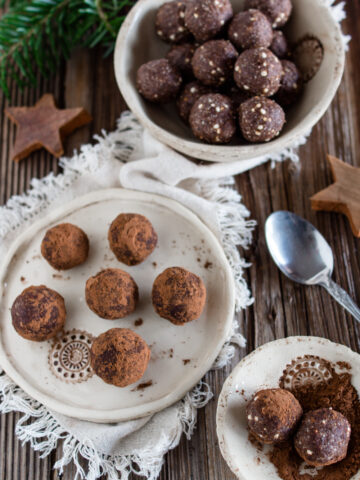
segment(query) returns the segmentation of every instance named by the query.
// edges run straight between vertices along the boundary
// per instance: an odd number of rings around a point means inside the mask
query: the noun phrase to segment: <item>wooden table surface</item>
[[[351,34],[353,38],[347,58],[346,71],[337,96],[321,122],[315,127],[307,144],[300,149],[300,164],[293,164],[287,161],[271,168],[270,163],[236,177],[236,184],[245,204],[258,224],[251,249],[242,254],[252,265],[246,272],[246,278],[255,298],[255,304],[239,315],[241,330],[247,339],[247,348],[239,351],[230,366],[220,371],[207,373],[205,380],[212,386],[215,396],[206,408],[199,411],[197,428],[191,440],[182,439],[179,446],[168,454],[161,475],[161,480],[234,480],[235,478],[221,457],[216,438],[215,418],[217,398],[226,377],[240,358],[258,346],[275,339],[293,335],[317,335],[347,345],[360,352],[360,326],[320,288],[295,285],[281,275],[271,260],[265,246],[263,226],[266,218],[271,212],[281,209],[291,210],[313,222],[331,244],[335,255],[334,279],[347,290],[356,301],[360,304],[360,240],[355,238],[345,217],[338,214],[311,211],[309,197],[331,183],[331,173],[325,156],[328,152],[355,166],[360,167],[359,143],[360,121],[360,1],[347,0],[348,19],[343,24],[345,32]],[[45,92],[53,92],[60,107],[84,106],[93,114],[93,124],[74,133],[67,143],[67,154],[71,154],[74,148],[91,140],[93,134],[105,129],[111,132],[116,120],[125,106],[115,83],[111,59],[104,60],[99,52],[77,51],[67,64],[63,65],[56,76],[48,80],[39,79],[38,87],[21,92],[13,85],[10,103],[2,95],[0,99],[2,113],[0,117],[1,145],[0,176],[0,201],[3,205],[11,195],[25,192],[32,177],[40,178],[51,171],[60,172],[56,159],[41,151],[19,164],[12,163],[9,154],[15,131],[2,112],[7,105],[31,105]],[[0,480],[42,480],[59,478],[52,466],[61,453],[61,446],[44,460],[27,445],[22,447],[14,433],[19,414],[6,414],[0,418]],[[62,480],[74,480],[75,470],[71,464],[64,473]]]

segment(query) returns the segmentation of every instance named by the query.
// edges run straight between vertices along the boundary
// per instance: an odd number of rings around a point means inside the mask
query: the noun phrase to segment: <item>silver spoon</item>
[[[331,279],[334,263],[333,253],[329,244],[316,228],[310,223],[297,215],[287,211],[277,211],[269,216],[265,224],[265,235],[268,248],[273,259],[280,270],[293,281],[307,285],[321,285],[333,296],[335,300],[353,315],[356,320],[360,322],[360,309],[345,291]]]

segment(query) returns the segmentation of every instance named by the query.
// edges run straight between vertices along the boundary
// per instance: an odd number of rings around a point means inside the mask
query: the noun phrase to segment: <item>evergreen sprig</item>
[[[29,84],[36,85],[36,72],[37,68],[44,76],[48,76],[51,72],[55,71],[62,59],[68,59],[74,47],[81,45],[92,48],[98,45],[104,46],[104,55],[112,53],[118,31],[125,17],[127,9],[134,4],[135,0],[10,0],[10,5],[7,12],[0,17],[0,88],[9,96],[8,84],[10,79],[14,79],[21,88]],[[7,0],[0,0],[0,7],[2,2]]]

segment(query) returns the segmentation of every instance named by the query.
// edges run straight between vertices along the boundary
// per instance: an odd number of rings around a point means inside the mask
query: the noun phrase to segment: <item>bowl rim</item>
[[[241,145],[211,145],[192,140],[183,139],[174,134],[169,132],[152,121],[141,106],[136,88],[126,80],[125,65],[128,37],[134,21],[144,12],[149,10],[149,5],[157,4],[159,0],[138,0],[127,15],[118,33],[114,54],[114,67],[116,80],[121,93],[126,103],[142,126],[148,129],[156,139],[179,152],[190,157],[212,162],[230,162],[242,160],[248,160],[260,157],[269,158],[297,144],[301,144],[303,138],[308,136],[313,128],[325,113],[333,100],[341,81],[345,65],[345,46],[340,25],[334,18],[326,0],[316,0],[324,10],[329,22],[333,23],[333,31],[336,48],[337,61],[331,76],[332,79],[320,100],[315,106],[301,121],[297,126],[268,143]],[[164,3],[170,0],[160,0]],[[143,8],[146,2],[147,8]]]

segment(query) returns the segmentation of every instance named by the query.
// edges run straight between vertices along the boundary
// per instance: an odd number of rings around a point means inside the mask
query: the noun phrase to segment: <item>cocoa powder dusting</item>
[[[343,414],[351,424],[352,432],[347,457],[340,462],[330,466],[325,467],[317,471],[316,480],[349,480],[360,470],[360,401],[357,391],[351,382],[351,374],[347,373],[337,374],[329,363],[327,367],[331,371],[332,377],[325,382],[315,384],[305,384],[297,387],[293,387],[291,391],[298,400],[304,409],[304,413],[321,408],[331,408]],[[313,480],[314,476],[304,472],[304,468],[300,475],[300,467],[304,462],[297,454],[294,448],[291,439],[289,441],[274,447],[269,456],[271,461],[277,469],[280,477],[284,480]],[[342,369],[350,366],[342,364]],[[280,380],[280,386],[282,386],[282,380]]]

